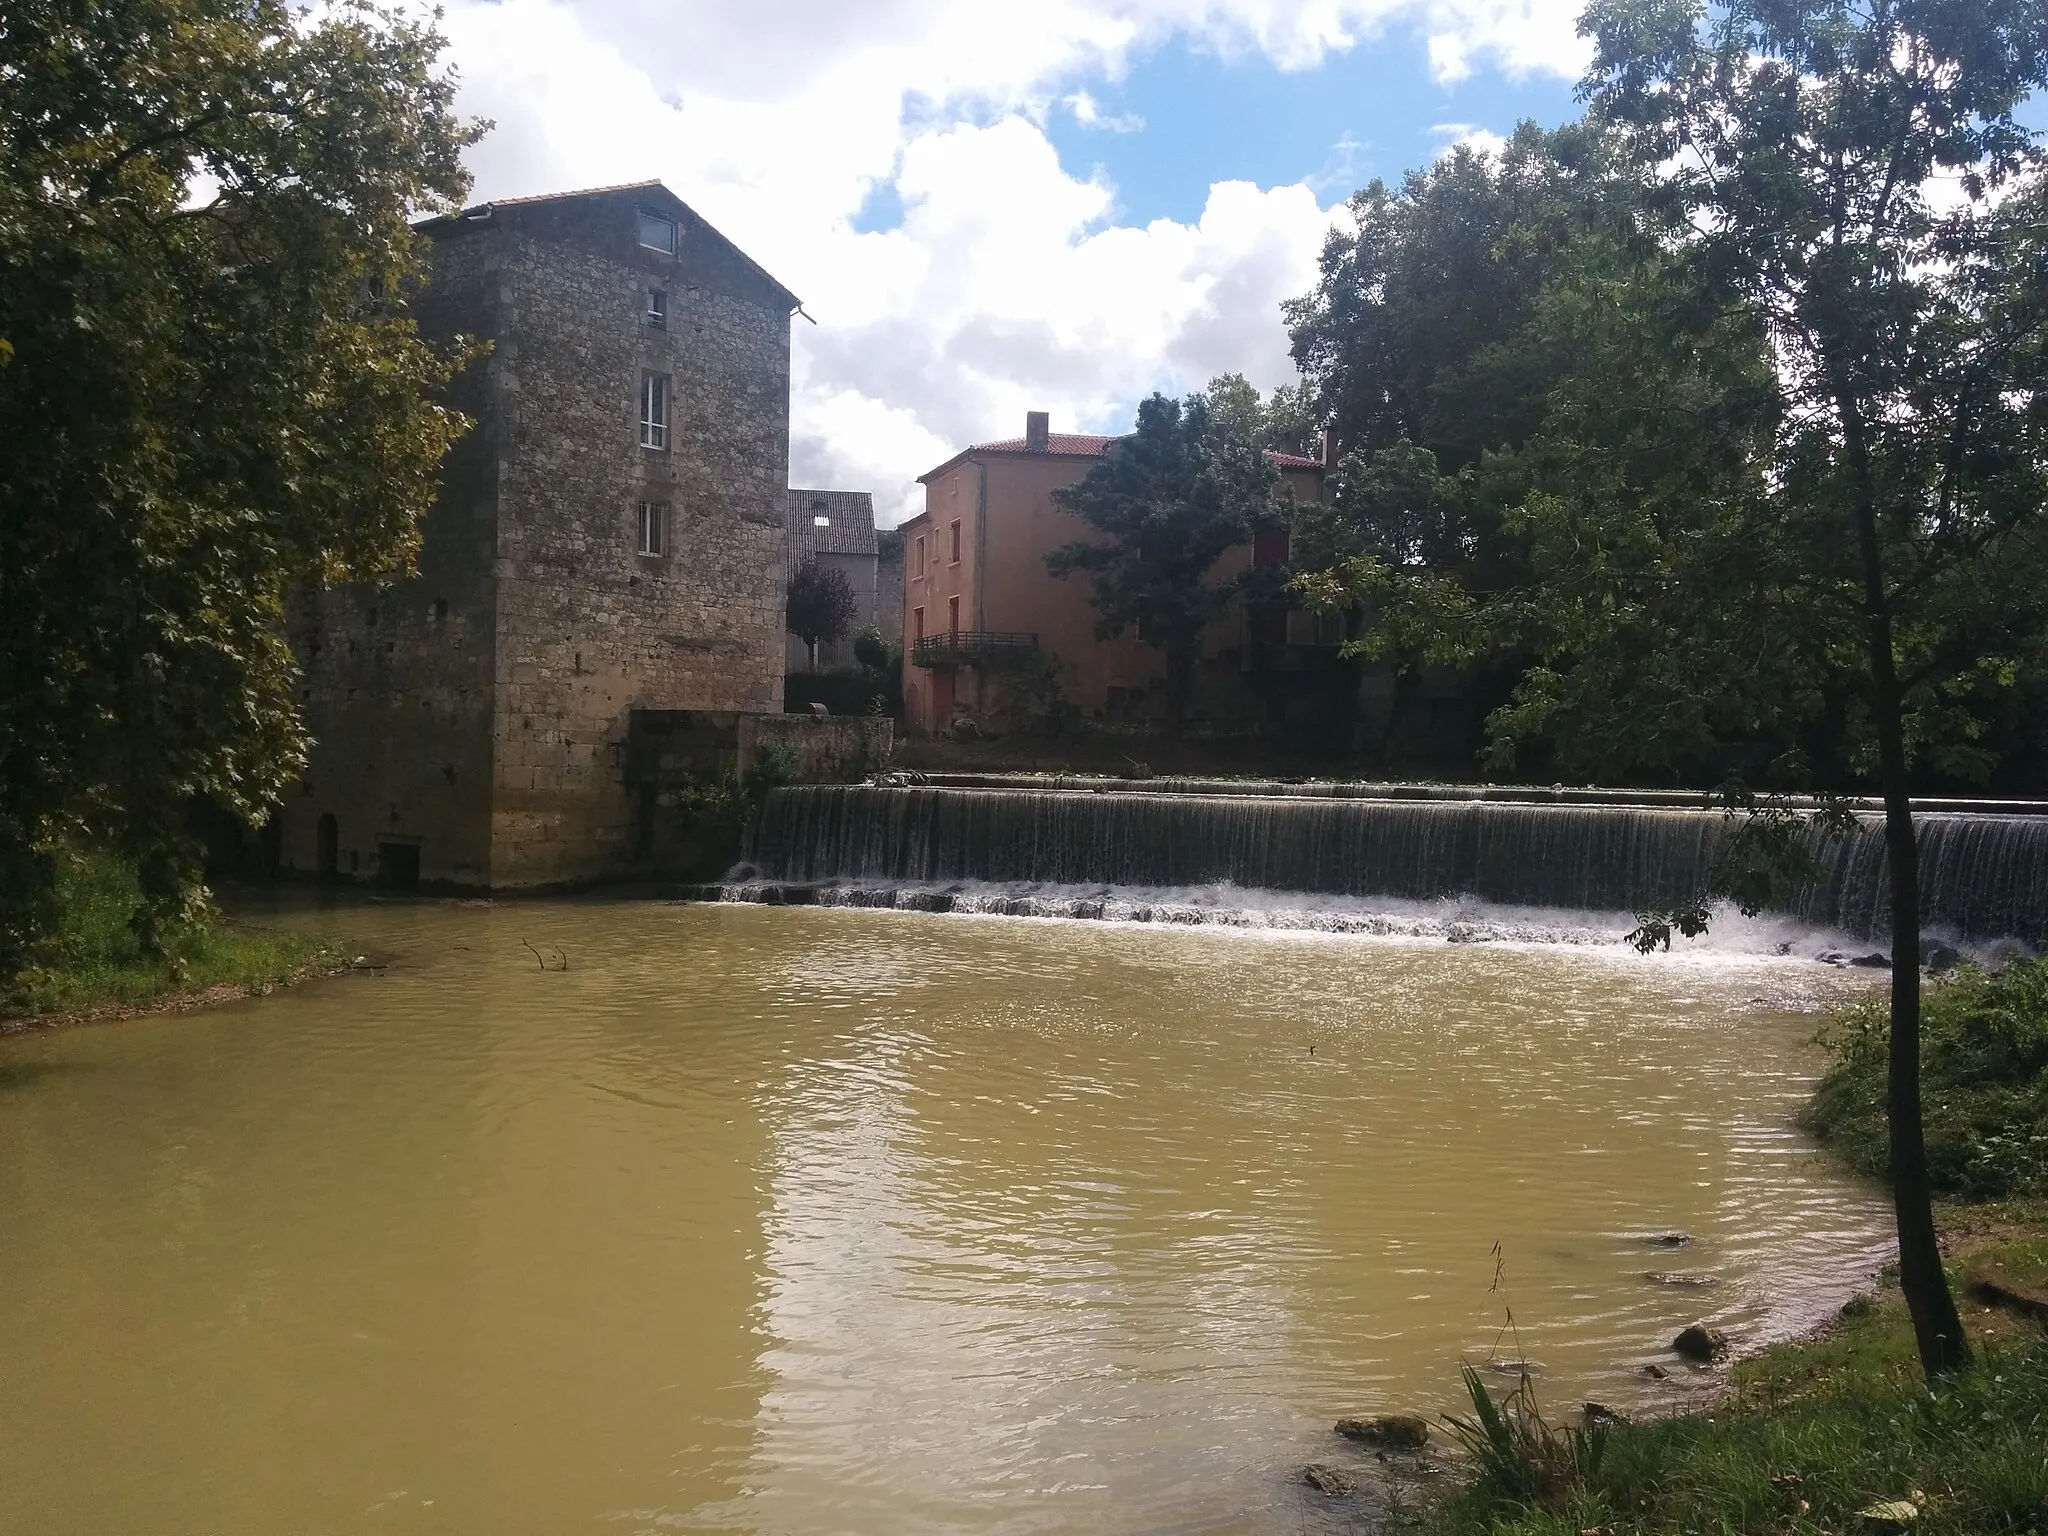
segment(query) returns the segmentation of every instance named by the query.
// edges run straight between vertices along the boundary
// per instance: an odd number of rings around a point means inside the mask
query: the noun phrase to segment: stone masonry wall
[[[451,391],[451,402],[478,421],[443,464],[441,493],[422,525],[416,573],[409,579],[302,594],[292,606],[285,627],[303,671],[301,707],[312,741],[307,772],[286,794],[277,818],[280,864],[302,873],[321,872],[322,820],[331,816],[334,875],[370,880],[394,873],[381,867],[389,847],[416,846],[420,879],[450,885],[481,886],[490,882],[491,727],[495,629],[492,575],[496,426],[489,408],[495,359],[470,369]],[[424,334],[492,334],[498,287],[491,247],[463,241],[434,248],[434,281],[412,307]]]
[[[638,248],[632,195],[584,200],[504,235],[496,406],[503,431],[497,522],[491,885],[521,886],[591,878],[615,864],[626,850],[630,816],[620,760],[633,709],[774,711],[781,705],[783,501],[788,446],[789,312],[781,294],[735,278],[722,240],[686,216],[676,257]],[[669,450],[639,447],[639,392],[645,370],[671,378]],[[666,552],[655,558],[637,553],[639,502],[667,503]],[[668,295],[667,328],[645,323],[648,288]]]

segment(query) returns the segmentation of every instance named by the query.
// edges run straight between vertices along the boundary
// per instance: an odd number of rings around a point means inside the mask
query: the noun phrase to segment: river
[[[598,901],[384,903],[288,913],[392,963],[212,1010],[0,1041],[0,1531],[12,1533],[816,1533],[1301,1531],[1316,1513],[1300,1464],[1347,1459],[1328,1427],[1341,1414],[1453,1407],[1457,1363],[1526,1355],[1548,1405],[1656,1406],[1699,1386],[1665,1349],[1678,1327],[1705,1316],[1750,1341],[1803,1326],[1842,1301],[1889,1253],[1881,1196],[1818,1158],[1794,1122],[1816,1069],[1815,1014],[1870,978],[1788,959],[969,917]],[[1710,1277],[1711,1287],[1657,1283],[1655,1271]],[[1692,1234],[1679,1251],[1642,1241],[1665,1230]]]

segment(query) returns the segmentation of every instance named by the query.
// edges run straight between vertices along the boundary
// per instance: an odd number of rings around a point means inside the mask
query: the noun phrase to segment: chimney
[[[1321,462],[1325,469],[1334,468],[1339,456],[1337,435],[1334,428],[1325,427],[1321,435]]]
[[[1025,447],[1027,451],[1044,452],[1049,451],[1049,413],[1041,411],[1027,412],[1026,422]]]

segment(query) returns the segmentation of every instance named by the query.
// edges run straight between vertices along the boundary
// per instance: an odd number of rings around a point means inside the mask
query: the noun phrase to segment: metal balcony
[[[1038,634],[980,631],[949,631],[923,637],[913,643],[910,662],[919,668],[944,669],[964,666],[988,669],[1026,661],[1038,651]]]

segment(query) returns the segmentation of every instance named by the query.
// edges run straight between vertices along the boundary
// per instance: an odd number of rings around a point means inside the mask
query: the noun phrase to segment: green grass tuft
[[[95,854],[66,854],[59,869],[58,895],[62,924],[36,964],[16,977],[0,995],[0,1017],[17,1019],[144,1006],[176,994],[227,985],[258,993],[307,973],[335,968],[346,959],[332,943],[315,936],[247,927],[207,910],[199,919],[172,935],[160,955],[149,955],[130,924],[139,893],[132,871],[115,859]]]
[[[1482,1458],[1472,1477],[1428,1515],[1431,1528],[1460,1536],[1556,1536],[1598,1530],[1609,1536],[1676,1536],[1680,1533],[1784,1533],[1788,1536],[1882,1530],[1859,1512],[1888,1501],[1914,1500],[1921,1511],[1909,1528],[1918,1536],[1973,1536],[2048,1530],[2048,1343],[2031,1331],[1985,1342],[1983,1363],[1930,1393],[1922,1386],[1910,1327],[1895,1297],[1876,1307],[1853,1308],[1835,1331],[1821,1339],[1774,1348],[1736,1368],[1733,1398],[1707,1414],[1612,1426],[1598,1456],[1565,1476],[1522,1480],[1501,1476]]]

